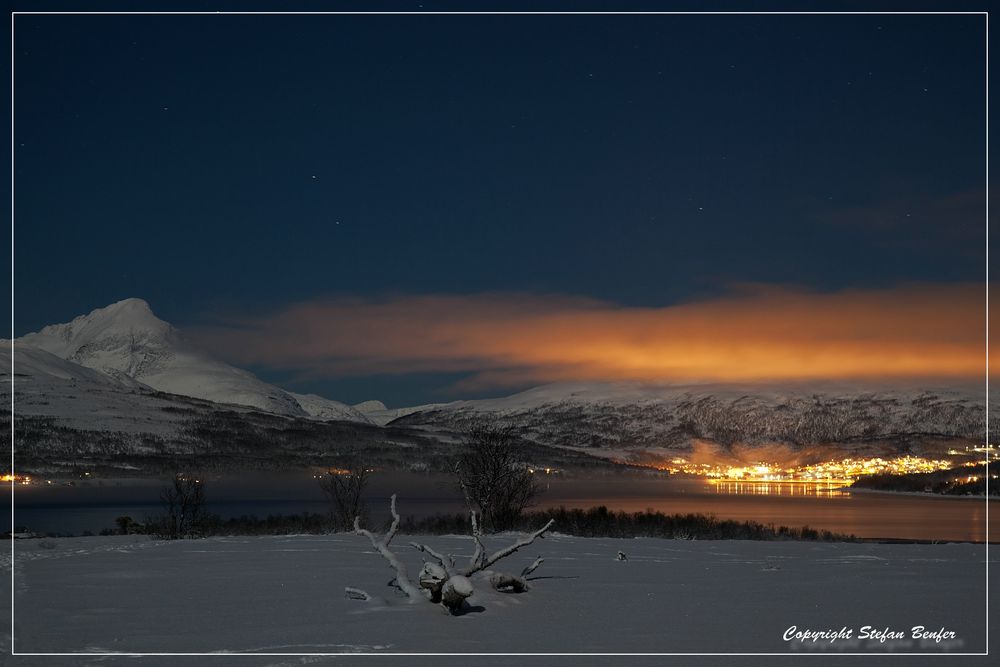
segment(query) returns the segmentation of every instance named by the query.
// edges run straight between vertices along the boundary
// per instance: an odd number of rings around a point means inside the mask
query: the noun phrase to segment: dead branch
[[[504,591],[509,590],[515,593],[521,593],[531,589],[529,585],[523,578],[507,573],[495,572],[490,575],[489,580],[492,587],[498,591]]]
[[[469,562],[468,570],[473,571],[481,568],[482,561],[485,555],[485,549],[481,539],[481,534],[475,510],[470,511],[471,516],[472,536],[476,544],[476,548],[474,553]]]
[[[400,521],[400,517],[396,510],[396,495],[392,494],[390,504],[390,509],[393,519],[391,526],[383,539],[379,541],[371,532],[360,527],[360,516],[355,517],[354,528],[357,534],[368,537],[373,547],[386,559],[396,572],[395,584],[412,602],[427,599],[420,589],[410,581],[405,566],[389,548],[389,544],[395,535]]]
[[[474,593],[473,585],[468,577],[485,569],[500,560],[531,544],[553,526],[555,520],[550,520],[542,528],[487,556],[480,534],[480,528],[476,511],[471,511],[472,537],[476,544],[476,549],[467,567],[460,572],[456,572],[454,558],[441,554],[425,544],[410,542],[412,547],[434,559],[437,563],[425,562],[418,576],[418,587],[409,578],[405,566],[388,547],[399,529],[400,517],[396,509],[396,494],[390,499],[390,509],[393,520],[384,537],[380,541],[373,533],[360,527],[360,517],[354,518],[354,529],[357,534],[368,537],[374,549],[383,556],[394,570],[396,575],[390,584],[399,588],[411,601],[426,600],[441,604],[454,613],[465,605],[465,600]],[[499,572],[486,572],[490,584],[497,590],[509,590],[519,593],[531,589],[525,578],[543,563],[544,559],[538,557],[517,576]],[[372,596],[360,589],[349,587],[344,589],[349,599],[370,600]]]
[[[509,546],[499,550],[491,555],[480,559],[478,564],[471,563],[462,573],[467,576],[479,571],[486,569],[499,560],[508,556],[514,553],[521,548],[532,544],[535,540],[543,535],[554,523],[554,519],[548,522],[540,529]],[[478,537],[474,536],[478,543]]]
[[[345,587],[346,597],[350,599],[360,600],[364,601],[368,601],[372,599],[370,595],[365,591],[357,588],[351,587]]]
[[[539,556],[532,564],[523,569],[520,575],[522,578],[526,577],[539,567],[545,560]]]
[[[435,551],[423,543],[410,542],[410,545],[419,551],[426,553],[438,561],[439,565],[442,567],[449,577],[453,575],[454,558],[449,557],[447,558],[441,554]]]
[[[492,587],[498,591],[508,591],[516,593],[520,593],[528,591],[531,587],[527,581],[526,577],[533,572],[544,562],[544,558],[538,557],[528,566],[523,569],[519,576],[502,572],[490,572],[489,581]]]

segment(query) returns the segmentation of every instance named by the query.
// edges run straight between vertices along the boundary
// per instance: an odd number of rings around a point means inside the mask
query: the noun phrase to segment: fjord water
[[[990,539],[995,541],[1000,533],[1000,504],[980,498],[867,492],[784,484],[711,483],[703,479],[642,475],[607,475],[584,478],[552,474],[539,476],[544,490],[535,507],[587,508],[603,504],[613,510],[636,511],[650,509],[670,514],[703,513],[719,518],[795,527],[805,526],[869,538],[983,542],[987,539],[986,518],[989,504]],[[116,517],[126,515],[140,521],[163,511],[158,499],[164,480],[102,480],[15,487],[14,524],[36,532],[70,533],[95,532],[114,527]],[[258,516],[326,511],[327,506],[311,470],[284,473],[207,476],[208,510],[223,517]],[[419,517],[464,511],[462,500],[449,475],[381,471],[373,476],[366,497],[373,522],[387,517],[388,496],[396,492],[401,515]]]

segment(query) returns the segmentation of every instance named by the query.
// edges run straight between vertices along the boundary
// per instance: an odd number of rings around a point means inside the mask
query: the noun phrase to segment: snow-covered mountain
[[[826,383],[778,385],[655,385],[636,383],[564,383],[540,387],[503,398],[455,402],[414,411],[391,424],[458,432],[474,420],[493,417],[514,425],[525,437],[538,443],[602,453],[617,458],[630,458],[622,452],[689,452],[704,444],[726,450],[777,445],[791,451],[830,446],[848,449],[885,445],[889,450],[931,440],[952,438],[981,442],[985,431],[985,393],[973,387],[930,387],[857,385]],[[991,428],[998,429],[1000,421],[991,416]],[[992,403],[992,416],[1000,405]]]
[[[215,402],[246,406],[281,415],[368,422],[363,415],[343,404],[316,396],[295,396],[280,388],[262,381],[250,373],[213,358],[187,341],[181,332],[155,316],[146,302],[135,297],[93,311],[64,324],[51,325],[18,339],[19,346],[34,348],[81,366],[98,371],[125,384],[138,383],[158,391],[203,399]]]
[[[417,412],[432,410],[445,405],[440,403],[420,405],[408,407],[396,408],[388,408],[381,401],[375,400],[369,400],[354,405],[353,408],[362,414],[373,423],[383,426],[395,420]]]
[[[312,418],[323,420],[329,420],[352,421],[364,423],[373,423],[364,413],[356,408],[334,400],[324,398],[315,394],[303,394],[289,393],[306,412]]]
[[[61,358],[43,350],[14,341],[13,358],[9,340],[0,342],[0,393],[8,397],[13,359],[14,410],[18,417],[53,419],[60,427],[79,430],[164,435],[177,433],[187,415],[191,414],[196,406],[180,397],[159,393],[127,376],[115,377]],[[24,445],[22,432],[17,446]]]
[[[124,375],[116,377],[61,358],[43,350],[9,340],[0,345],[0,401],[14,406],[13,419],[0,413],[0,430],[7,430],[7,436],[0,438],[0,463],[10,460],[11,427],[18,469],[33,474],[78,476],[83,469],[102,476],[170,474],[178,466],[206,466],[214,470],[301,469],[314,466],[336,466],[359,454],[379,467],[403,467],[412,463],[415,456],[424,461],[445,460],[445,445],[407,429],[383,428],[365,422],[278,415],[247,406],[217,402],[157,391]]]

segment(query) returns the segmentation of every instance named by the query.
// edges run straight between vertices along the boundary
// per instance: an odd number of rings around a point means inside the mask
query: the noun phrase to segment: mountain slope
[[[602,451],[619,458],[623,452],[691,452],[703,446],[729,451],[778,445],[789,452],[833,446],[841,450],[868,449],[888,443],[888,449],[906,448],[931,439],[961,439],[971,442],[982,441],[985,425],[985,395],[973,388],[949,387],[940,388],[872,387],[825,384],[807,385],[650,385],[635,383],[580,383],[548,385],[500,399],[456,402],[415,412],[395,420],[392,424],[456,431],[481,418],[500,419],[515,425],[529,440],[562,447]],[[1000,423],[991,417],[991,426],[996,429]]]
[[[369,424],[373,422],[367,416],[357,409],[349,405],[313,394],[303,394],[289,393],[310,417],[324,421],[331,420],[352,421]]]
[[[128,377],[117,378],[63,359],[43,350],[15,341],[12,358],[9,341],[4,341],[0,354],[0,380],[3,384],[1,393],[9,397],[12,362],[13,366],[14,410],[18,417],[52,418],[63,428],[125,433],[174,434],[179,430],[186,414],[192,412],[192,405],[181,397],[160,394]],[[18,448],[23,445],[23,434],[19,434]]]
[[[353,408],[363,415],[372,423],[383,426],[395,420],[413,413],[432,410],[445,405],[439,403],[397,408],[387,408],[381,401],[375,400],[368,400],[353,406]]]

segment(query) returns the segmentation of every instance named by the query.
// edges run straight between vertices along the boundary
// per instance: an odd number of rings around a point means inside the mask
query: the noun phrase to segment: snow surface
[[[13,366],[12,359],[16,362],[16,372],[18,377],[42,377],[100,385],[122,389],[142,388],[146,386],[128,377],[114,377],[66,360],[42,349],[32,347],[23,343],[14,341],[12,357],[11,340],[1,340],[0,345],[0,374],[9,378]]]
[[[235,537],[159,543],[140,536],[15,540],[14,635],[18,652],[225,652],[229,653],[476,652],[748,652],[813,653],[926,651],[938,654],[983,651],[985,639],[985,546],[972,544],[910,545],[587,538],[551,534],[497,565],[515,573],[541,555],[546,561],[532,576],[532,590],[520,595],[494,592],[478,574],[468,612],[454,618],[430,603],[409,604],[385,584],[392,573],[365,537],[349,534],[321,536]],[[907,630],[916,625],[954,630],[958,640],[938,644],[845,642],[835,645],[786,643],[781,636],[790,625],[820,630],[868,625]],[[397,536],[392,545],[415,576],[422,556],[406,545],[416,539],[462,560],[472,553],[468,536]],[[565,664],[707,664],[690,659],[593,658],[586,660],[564,657]],[[106,664],[108,657],[51,658],[25,664]],[[336,660],[286,656],[249,664],[294,665]],[[370,602],[347,600],[344,586],[361,587],[378,598]],[[441,664],[443,659],[407,657],[378,664]],[[490,664],[542,664],[525,658],[469,659]],[[207,658],[177,658],[165,664],[218,664]],[[489,550],[510,543],[512,535],[487,538]],[[962,658],[961,665],[987,665],[986,659]],[[749,664],[748,658],[732,658],[711,664]],[[0,636],[0,653],[9,651],[9,636]],[[10,569],[10,555],[0,557],[0,568]],[[9,618],[0,618],[0,633],[10,627]],[[774,664],[775,658],[762,658],[752,664]],[[990,566],[996,566],[996,548],[990,554]],[[620,550],[629,560],[615,559]],[[926,664],[910,658],[905,664]]]

